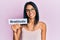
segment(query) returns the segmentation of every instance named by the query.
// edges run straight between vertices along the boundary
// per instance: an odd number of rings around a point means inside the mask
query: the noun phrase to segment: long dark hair
[[[32,5],[34,8],[36,12],[36,14],[34,24],[36,25],[38,23],[39,19],[39,14],[38,9],[34,2],[30,2],[32,1],[28,2],[27,2],[24,7],[24,18],[27,18],[27,22],[29,22],[29,17],[27,16],[26,9],[27,5]]]

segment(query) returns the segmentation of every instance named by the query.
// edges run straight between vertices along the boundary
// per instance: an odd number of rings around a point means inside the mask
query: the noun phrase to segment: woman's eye
[[[29,10],[26,10],[26,12],[29,12]]]
[[[34,10],[36,9],[32,9],[30,10]]]
[[[35,10],[36,9],[31,8],[33,9],[26,9],[26,12],[30,12],[31,10],[31,12]]]
[[[31,9],[33,11],[36,9]]]

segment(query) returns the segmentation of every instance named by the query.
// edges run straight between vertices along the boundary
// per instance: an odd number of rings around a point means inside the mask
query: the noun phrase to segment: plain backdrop
[[[13,40],[13,33],[11,27],[12,26],[8,24],[8,19],[13,18],[19,18],[17,19],[22,18],[23,18],[23,16],[24,4],[29,1],[33,1],[37,6],[39,11],[39,15],[40,21],[42,21],[46,23],[47,28],[47,32],[46,39],[49,40],[60,40],[60,0],[0,0],[0,40]]]

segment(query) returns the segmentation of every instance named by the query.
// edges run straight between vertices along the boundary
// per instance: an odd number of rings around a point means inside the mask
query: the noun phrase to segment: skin
[[[26,10],[27,15],[29,18],[29,23],[28,24],[23,26],[19,24],[16,24],[11,26],[13,31],[13,40],[20,40],[20,36],[22,31],[22,28],[24,28],[28,31],[34,31],[40,29],[41,29],[41,40],[46,40],[46,24],[45,23],[41,21],[39,22],[35,25],[34,24],[35,17],[36,13],[34,7],[30,5],[27,5]]]

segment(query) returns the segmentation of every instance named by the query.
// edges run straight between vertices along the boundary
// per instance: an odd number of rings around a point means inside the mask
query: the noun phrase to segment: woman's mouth
[[[30,16],[34,16],[33,12],[32,14],[31,12]]]

